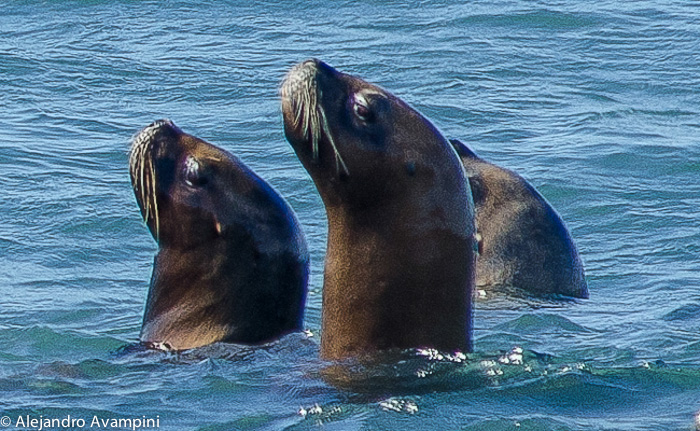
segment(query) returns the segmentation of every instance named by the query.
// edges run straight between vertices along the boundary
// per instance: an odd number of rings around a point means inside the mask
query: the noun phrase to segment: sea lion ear
[[[460,157],[471,158],[479,158],[470,148],[468,148],[465,144],[460,141],[456,139],[449,139],[449,143],[453,146],[457,153]]]
[[[474,203],[478,208],[482,204],[486,197],[487,191],[484,186],[482,177],[475,173],[468,170],[466,170],[468,180],[471,191]]]

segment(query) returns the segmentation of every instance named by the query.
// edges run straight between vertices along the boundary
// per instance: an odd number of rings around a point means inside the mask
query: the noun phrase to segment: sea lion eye
[[[353,110],[355,114],[361,121],[369,123],[374,121],[375,115],[369,107],[365,99],[360,97],[356,96],[353,101]]]
[[[185,161],[184,174],[184,179],[186,183],[190,186],[195,187],[201,187],[207,183],[207,179],[201,174],[199,162],[195,158],[191,157],[187,157]]]

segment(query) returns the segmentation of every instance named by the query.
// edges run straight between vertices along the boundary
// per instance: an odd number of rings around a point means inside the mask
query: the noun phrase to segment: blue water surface
[[[19,418],[155,418],[167,430],[408,430],[692,430],[700,407],[700,92],[700,7],[696,1],[414,1],[118,1],[8,1],[0,4],[0,361],[0,412],[16,430]],[[475,352],[462,359],[416,353],[394,380],[368,377],[363,388],[334,387],[323,375],[325,365],[318,360],[322,271],[327,229],[323,206],[308,176],[283,137],[277,87],[289,66],[313,56],[383,86],[426,114],[448,137],[461,139],[483,157],[520,173],[541,191],[566,220],[586,265],[590,300],[559,302],[490,297],[476,302]],[[170,118],[184,130],[231,151],[274,186],[295,209],[307,235],[312,258],[312,274],[305,324],[309,331],[260,348],[218,346],[178,355],[153,352],[121,354],[118,349],[137,340],[156,245],[140,218],[128,178],[127,155],[131,135],[158,118]]]

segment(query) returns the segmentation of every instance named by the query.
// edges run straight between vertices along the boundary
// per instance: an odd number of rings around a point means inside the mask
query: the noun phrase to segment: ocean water
[[[36,429],[26,419],[84,419],[55,429],[155,429],[91,425],[95,419],[151,419],[166,430],[406,430],[693,430],[700,405],[700,61],[700,5],[694,1],[458,1],[454,0],[338,2],[272,1],[25,1],[0,3],[0,425],[8,429]],[[328,365],[318,360],[322,271],[327,226],[321,201],[282,133],[277,86],[289,66],[313,56],[385,87],[427,115],[446,136],[461,139],[483,157],[520,173],[541,191],[566,220],[585,263],[590,292],[589,300],[562,302],[492,297],[476,302],[475,351],[464,359],[414,352],[405,361],[363,373],[364,380],[348,387],[328,383]],[[219,345],[181,354],[153,352],[129,353],[120,349],[137,341],[156,246],[140,218],[128,178],[127,152],[131,135],[158,118],[170,118],[184,130],[231,151],[274,186],[295,209],[307,235],[313,262],[304,334],[294,334],[268,346],[253,348]]]

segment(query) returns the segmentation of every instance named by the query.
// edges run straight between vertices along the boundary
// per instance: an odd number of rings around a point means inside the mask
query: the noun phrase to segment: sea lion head
[[[159,245],[173,247],[189,247],[221,237],[230,229],[244,227],[269,220],[275,212],[265,212],[261,201],[271,206],[285,209],[279,213],[287,217],[286,205],[270,187],[237,158],[231,154],[192,135],[185,133],[169,120],[158,120],[135,135],[130,153],[130,174],[136,198],[147,226]]]
[[[234,188],[242,186],[233,176],[241,168],[240,163],[229,154],[191,135],[185,134],[169,120],[158,120],[135,135],[130,153],[130,174],[136,198],[143,217],[153,237],[161,246],[188,247],[213,240],[222,234],[229,217],[216,209],[222,201],[235,202],[244,194],[236,194]]]
[[[145,128],[134,137],[129,159],[131,181],[142,216],[159,247],[155,262],[142,333],[142,341],[166,343],[177,349],[196,347],[218,341],[257,343],[301,327],[308,271],[308,254],[303,234],[291,209],[275,191],[233,155],[181,130],[169,120],[160,120]]]
[[[444,169],[445,152],[454,152],[447,141],[431,122],[402,100],[386,90],[352,75],[340,72],[320,60],[310,59],[295,66],[288,72],[281,86],[282,109],[285,134],[304,166],[309,172],[327,206],[333,206],[336,201],[343,201],[345,205],[369,205],[373,202],[383,202],[399,196],[403,199],[414,198],[410,190],[419,187],[416,194],[425,196],[428,188],[438,186],[443,177],[464,175],[457,169]],[[448,156],[454,162],[456,157]]]

